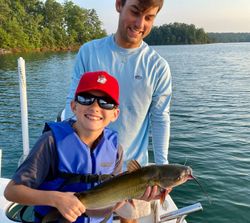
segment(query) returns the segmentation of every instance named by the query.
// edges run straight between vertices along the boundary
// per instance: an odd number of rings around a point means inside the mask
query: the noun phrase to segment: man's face
[[[127,0],[123,7],[120,0],[116,0],[116,10],[120,13],[119,20],[118,29],[116,35],[116,41],[121,47],[128,48],[134,48],[139,47],[143,39],[149,34],[151,30],[156,16],[158,11],[159,7],[151,7],[143,11],[140,7],[138,0]]]

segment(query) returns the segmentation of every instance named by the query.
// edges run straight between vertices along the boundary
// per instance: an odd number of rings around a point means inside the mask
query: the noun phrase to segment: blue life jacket
[[[118,144],[117,133],[107,128],[104,129],[102,137],[94,149],[90,150],[86,144],[82,142],[74,130],[71,125],[73,121],[68,121],[45,123],[44,131],[52,130],[58,155],[58,170],[59,174],[58,177],[50,181],[44,183],[37,189],[44,190],[51,190],[73,192],[85,191],[94,187],[99,183],[95,178],[94,182],[84,180],[84,183],[79,180],[94,176],[101,176],[110,175],[114,170],[116,162],[118,149]],[[79,223],[88,222],[94,223],[100,222],[103,218],[81,216],[75,222]],[[35,206],[35,213],[40,216],[45,216],[51,209],[51,207],[45,206]],[[76,176],[81,176],[75,180],[70,180]],[[112,217],[111,217],[108,222],[112,222]]]

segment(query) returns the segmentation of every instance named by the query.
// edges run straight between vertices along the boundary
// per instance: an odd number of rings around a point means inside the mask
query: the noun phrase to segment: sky
[[[203,28],[207,32],[250,32],[250,0],[165,0],[164,6],[158,14],[155,21],[154,25],[158,26],[171,23],[177,22],[189,24],[194,24],[196,28]],[[118,14],[115,9],[115,0],[71,0],[75,4],[87,9],[95,9],[99,18],[103,22],[103,27],[107,32],[108,34],[115,33],[116,31],[118,20]],[[58,0],[62,4],[65,0]]]

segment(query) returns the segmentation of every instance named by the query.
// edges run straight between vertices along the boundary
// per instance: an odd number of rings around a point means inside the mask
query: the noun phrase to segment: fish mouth
[[[182,171],[182,172],[178,178],[174,180],[176,181],[175,182],[173,186],[174,187],[178,186],[186,182],[186,181],[195,179],[195,178],[192,173],[192,169],[190,167],[186,167],[188,168],[184,170],[186,171]]]
[[[194,175],[193,177],[193,172],[191,168],[189,167],[187,167],[186,175],[185,180],[185,181],[195,179]]]
[[[187,167],[186,171],[185,171],[182,173],[180,178],[181,178],[180,182],[181,184],[186,182],[186,181],[194,179],[193,172],[192,174],[192,169],[189,167]]]

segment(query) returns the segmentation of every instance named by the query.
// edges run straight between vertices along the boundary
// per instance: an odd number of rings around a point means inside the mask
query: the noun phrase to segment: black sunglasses
[[[111,110],[117,107],[116,103],[111,99],[107,97],[101,97],[90,94],[79,94],[81,95],[76,95],[75,100],[77,102],[82,105],[84,105],[88,106],[94,103],[95,100],[97,100],[97,102],[100,108],[108,110]]]

